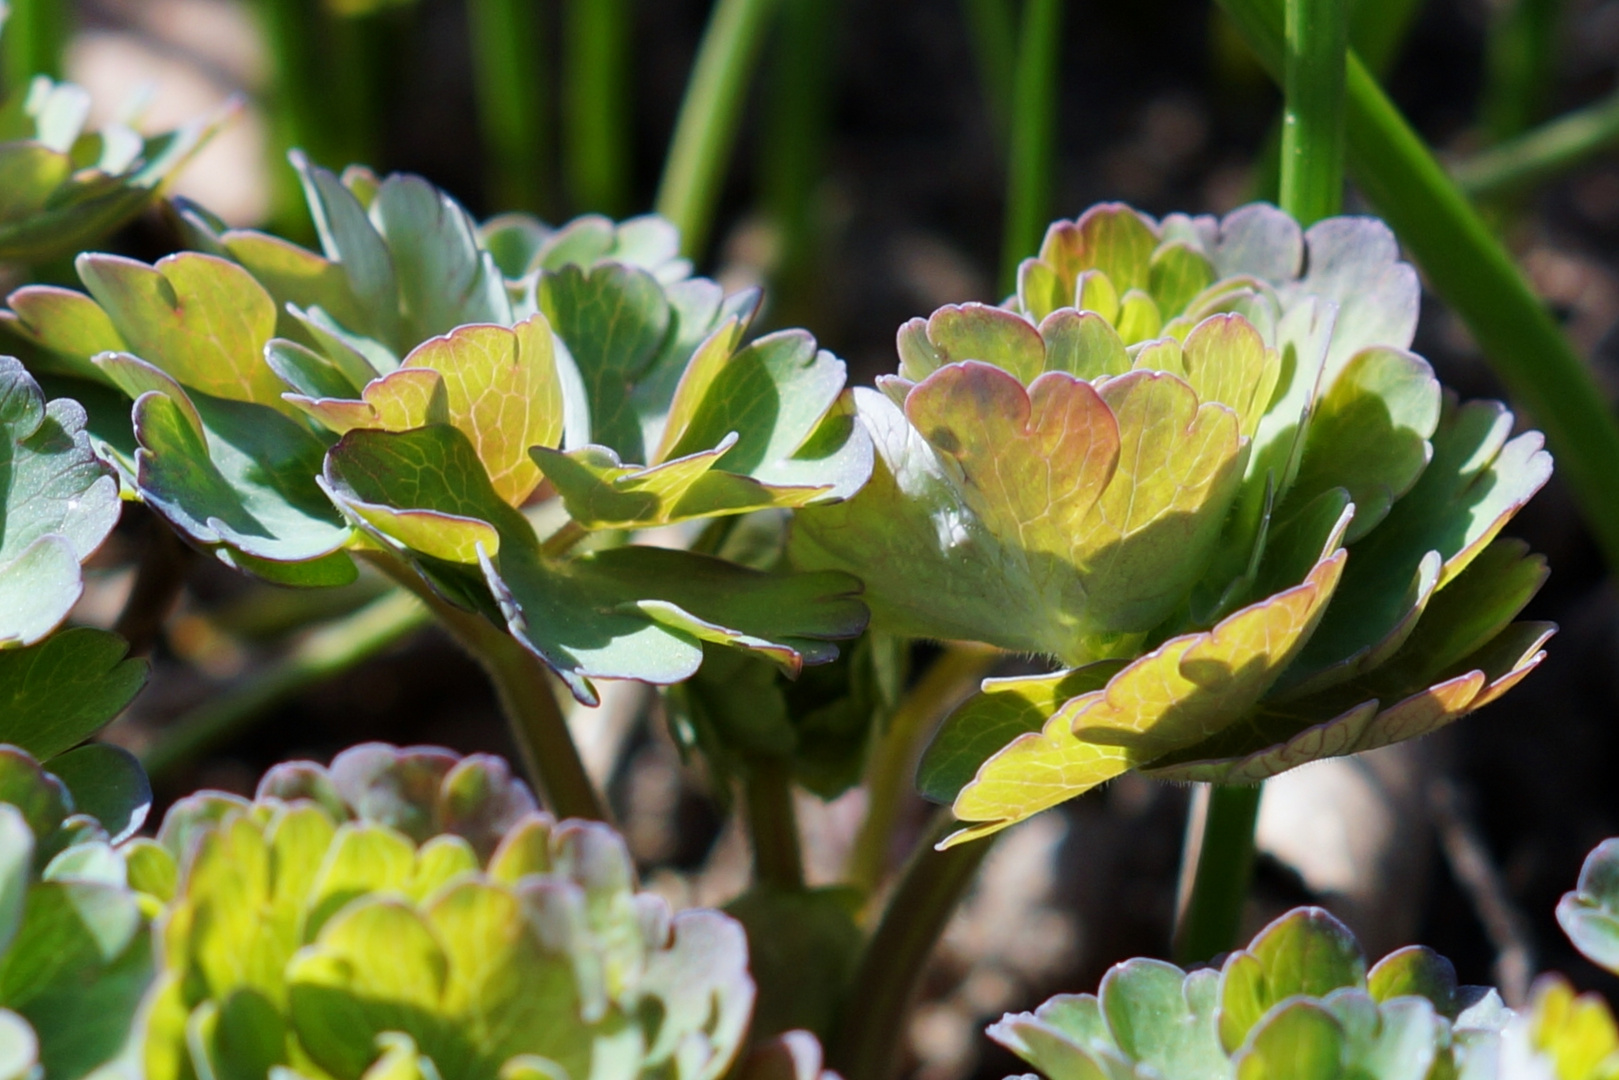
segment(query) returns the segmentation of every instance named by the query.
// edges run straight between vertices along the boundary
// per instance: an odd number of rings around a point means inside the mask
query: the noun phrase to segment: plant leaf
[[[70,628],[28,648],[0,652],[0,743],[15,745],[46,761],[82,742],[117,716],[145,684],[149,672],[146,660],[126,657],[128,645],[114,634],[90,628]]]
[[[1586,858],[1575,890],[1564,895],[1557,907],[1557,920],[1575,946],[1591,961],[1611,971],[1619,971],[1619,840],[1610,839],[1597,846]]]

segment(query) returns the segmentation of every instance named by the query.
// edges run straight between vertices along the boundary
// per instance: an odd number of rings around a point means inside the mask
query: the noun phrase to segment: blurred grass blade
[[[546,174],[545,74],[549,69],[543,46],[541,0],[467,0],[478,121],[483,141],[490,199],[498,209],[544,212],[550,204]]]
[[[626,0],[568,0],[566,15],[566,47],[564,59],[564,113],[568,192],[573,212],[594,211],[617,217],[624,213],[630,201],[630,17]]]
[[[1486,43],[1484,81],[1481,106],[1481,124],[1493,143],[1521,134],[1543,118],[1555,70],[1562,0],[1508,0],[1495,11]]]
[[[721,186],[740,121],[744,97],[754,71],[760,47],[777,0],[716,0],[688,83],[656,200],[656,210],[681,230],[683,253],[696,258],[705,248]]]
[[[1049,218],[1055,153],[1061,23],[1063,0],[1026,0],[1019,38],[1011,120],[1008,179],[1008,196],[1000,279],[1003,293],[1015,290],[1018,263],[1036,251]]]
[[[834,36],[841,5],[837,0],[785,0],[775,44],[770,118],[765,135],[763,178],[765,206],[781,234],[781,252],[777,276],[778,298],[791,307],[814,287],[816,257],[815,196],[825,171],[825,153],[830,114],[832,79],[835,67]]]
[[[1344,56],[1347,48],[1348,26],[1346,0],[1286,0],[1284,82],[1285,96],[1280,167],[1280,207],[1305,226],[1338,213],[1341,207],[1344,163]]]
[[[1013,91],[1017,59],[1016,22],[1013,9],[1006,0],[961,0],[967,24],[968,35],[979,77],[994,120],[1003,133],[1010,127]]]
[[[1368,68],[1381,79],[1399,58],[1412,26],[1422,9],[1424,0],[1358,0],[1351,5],[1349,31],[1350,41]]]
[[[1452,174],[1462,189],[1470,195],[1478,197],[1521,189],[1579,166],[1619,144],[1619,92],[1603,100],[1567,114],[1538,128],[1483,151],[1453,167]]]
[[[1619,431],[1588,369],[1488,227],[1378,85],[1357,56],[1351,53],[1346,71],[1348,160],[1353,177],[1369,203],[1390,224],[1427,275],[1436,292],[1462,317],[1507,388],[1547,436],[1558,465],[1612,567],[1619,568]],[[1284,53],[1281,0],[1221,0],[1272,74],[1280,72]]]
[[[62,79],[65,50],[71,30],[72,16],[68,0],[9,0],[9,14],[4,23],[3,46],[4,77],[8,94],[24,93],[34,75],[46,75],[55,80]]]

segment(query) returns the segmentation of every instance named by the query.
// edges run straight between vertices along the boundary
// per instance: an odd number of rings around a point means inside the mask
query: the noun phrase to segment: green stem
[[[1242,786],[1211,785],[1200,787],[1189,822],[1186,844],[1186,859],[1196,859],[1183,867],[1183,879],[1191,878],[1191,887],[1176,934],[1175,953],[1177,963],[1184,965],[1206,961],[1235,947],[1250,883],[1254,850],[1254,832],[1263,789],[1262,785]]]
[[[375,656],[430,622],[428,610],[411,594],[397,590],[342,619],[310,632],[290,651],[244,683],[216,695],[167,726],[153,744],[141,754],[142,763],[155,784],[161,784],[204,754],[251,729],[277,706],[299,692]]]
[[[764,202],[781,233],[782,250],[777,275],[777,302],[784,292],[790,306],[816,287],[816,244],[815,195],[823,175],[834,66],[834,33],[839,12],[839,0],[785,0],[774,50],[776,60],[763,160]]]
[[[1512,0],[1499,7],[1486,43],[1484,84],[1480,114],[1483,126],[1492,143],[1519,135],[1541,119],[1555,73],[1557,36],[1563,0]]]
[[[1002,653],[988,646],[958,642],[939,656],[898,704],[872,749],[864,774],[869,806],[849,858],[847,880],[870,896],[875,894],[887,873],[900,806],[912,789],[911,782],[921,749],[948,711],[970,694]]]
[[[629,203],[630,157],[630,22],[626,0],[569,0],[566,12],[567,47],[564,62],[564,122],[566,126],[566,167],[573,210],[619,215]]]
[[[438,620],[483,667],[493,683],[528,777],[551,809],[559,817],[607,820],[606,810],[582,762],[557,701],[547,669],[542,662],[504,630],[477,613],[466,611],[441,598],[410,566],[383,552],[368,552],[367,559],[426,603]]]
[[[1473,198],[1518,190],[1575,168],[1619,144],[1619,92],[1603,100],[1566,114],[1530,132],[1485,150],[1454,166],[1451,171],[1457,184]]]
[[[545,171],[545,59],[539,0],[468,0],[467,4],[479,127],[482,135],[490,199],[500,209],[544,211],[547,207],[549,194]]]
[[[193,553],[164,522],[150,514],[146,523],[147,542],[137,566],[131,591],[112,630],[128,642],[131,655],[142,656],[150,653],[184,585],[186,571]]]
[[[1462,318],[1511,394],[1545,433],[1558,463],[1611,567],[1619,568],[1619,433],[1591,374],[1502,246],[1353,52],[1346,72],[1348,161],[1360,192],[1397,234],[1424,271],[1432,287]],[[1281,0],[1220,0],[1264,64],[1279,73],[1283,54]]]
[[[1372,72],[1381,77],[1387,74],[1406,42],[1410,27],[1421,10],[1424,0],[1354,0],[1350,14],[1350,41]]]
[[[302,149],[317,163],[340,169],[349,162],[341,160],[341,136],[332,132],[331,112],[325,99],[326,69],[319,45],[320,35],[309,31],[311,26],[324,26],[326,19],[317,0],[259,0],[258,13],[271,60],[270,104],[272,126],[281,155],[292,149]],[[274,179],[272,194],[272,218],[275,233],[301,242],[314,237],[299,184],[291,169],[283,167],[270,170]]]
[[[799,831],[793,800],[791,775],[785,760],[759,757],[749,761],[745,792],[745,804],[754,857],[755,882],[789,890],[802,890],[805,884]]]
[[[1025,0],[1014,84],[1009,150],[1008,196],[1001,265],[1002,292],[1015,290],[1019,263],[1037,250],[1043,230],[1048,223],[1055,152],[1061,18],[1063,0]]]
[[[745,95],[776,0],[716,0],[685,94],[656,199],[657,212],[674,223],[681,231],[684,253],[695,258],[704,252],[724,173],[739,125]]]
[[[34,76],[43,75],[59,81],[63,74],[63,61],[72,21],[68,0],[9,0],[10,13],[4,25],[3,48],[5,83],[8,95],[24,94]]]
[[[828,1049],[828,1064],[847,1080],[889,1080],[895,1070],[904,1041],[899,1036],[915,998],[925,966],[957,905],[968,889],[993,842],[993,836],[938,851],[932,845],[955,827],[947,812],[908,865],[876,929],[863,950],[849,996]]]
[[[1344,65],[1348,28],[1346,0],[1286,0],[1286,57],[1284,65],[1284,117],[1282,130],[1280,205],[1304,226],[1338,213],[1342,202],[1344,162]]]
[[[961,0],[968,27],[968,34],[979,76],[994,120],[1003,133],[1010,128],[1017,53],[1014,12],[1005,0]]]

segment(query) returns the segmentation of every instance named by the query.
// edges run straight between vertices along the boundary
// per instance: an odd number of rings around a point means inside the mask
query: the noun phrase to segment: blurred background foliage
[[[768,285],[764,326],[805,325],[849,363],[855,384],[892,367],[895,327],[942,304],[995,297],[1048,218],[1119,198],[1150,212],[1220,212],[1275,191],[1279,96],[1232,26],[1205,0],[889,0],[14,0],[3,72],[50,71],[87,86],[98,125],[146,92],[143,128],[163,131],[242,94],[247,106],[182,175],[174,189],[240,226],[266,226],[301,240],[309,229],[284,150],[301,145],[319,164],[420,172],[483,216],[521,208],[556,223],[589,210],[622,215],[658,208],[685,226],[689,256],[728,286]],[[1565,631],[1541,672],[1503,702],[1438,738],[1290,774],[1268,785],[1259,828],[1259,883],[1244,932],[1295,902],[1326,902],[1378,953],[1419,939],[1454,959],[1464,982],[1499,982],[1511,1000],[1535,969],[1562,968],[1580,988],[1619,989],[1569,948],[1550,914],[1592,844],[1619,831],[1619,610],[1604,562],[1567,489],[1556,480],[1515,525],[1555,570],[1526,617],[1559,620]],[[143,561],[163,565],[181,586],[170,623],[119,627],[155,662],[153,685],[107,734],[146,757],[161,803],[200,785],[246,792],[269,765],[375,738],[511,754],[492,695],[475,665],[367,578],[342,590],[278,592],[186,555],[146,513],[133,507],[93,563],[75,622],[112,627]],[[1350,36],[1398,105],[1474,198],[1613,403],[1619,392],[1619,160],[1619,0],[1357,0]],[[1167,951],[1186,791],[1129,777],[1023,827],[1002,844],[944,940],[906,1043],[912,1064],[931,1080],[1015,1071],[978,1033],[985,1019],[1096,980],[1113,961]],[[602,783],[650,887],[681,903],[723,903],[747,880],[746,842],[722,824],[730,790],[685,761],[650,690],[622,683],[596,712],[572,717],[587,766]],[[1416,347],[1465,398],[1506,394],[1463,324],[1437,301],[1426,303]],[[829,803],[799,792],[810,884],[833,880],[861,816],[858,790]],[[173,215],[155,209],[109,241],[109,249],[150,260],[180,245]],[[66,280],[71,268],[41,264],[9,276]],[[926,827],[928,809],[915,799],[903,807],[913,838]]]

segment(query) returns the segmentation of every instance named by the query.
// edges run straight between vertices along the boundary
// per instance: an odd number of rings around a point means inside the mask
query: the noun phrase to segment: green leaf
[[[1237,1080],[1337,1080],[1341,1073],[1344,1044],[1343,1030],[1328,1010],[1310,1002],[1295,1002],[1278,1011],[1253,1032],[1252,1038],[1235,1059]]]
[[[1454,1021],[1461,1010],[1461,999],[1454,967],[1449,960],[1425,946],[1408,946],[1389,954],[1375,964],[1367,975],[1368,991],[1377,1002],[1385,1003],[1397,997],[1410,996],[1420,997],[1430,1002],[1438,1013]]]
[[[12,944],[21,925],[29,886],[32,878],[35,847],[34,835],[21,811],[8,804],[0,803],[0,955]]]
[[[10,949],[0,959],[0,1002],[27,1011],[31,1001],[59,986],[81,984],[86,974],[113,963],[133,942],[143,923],[133,895],[121,887],[94,881],[38,881],[30,890],[23,921]]]
[[[632,388],[651,369],[671,325],[670,305],[657,280],[643,270],[606,262],[588,271],[571,264],[541,277],[538,298],[540,309],[566,345],[581,375],[589,404],[590,440],[614,451],[622,461],[641,462],[648,458],[641,421],[632,402]]]
[[[1158,961],[1136,959],[1111,968],[1103,980],[1099,993],[1102,1011],[1115,1044],[1127,1056],[1162,1075],[1197,1080],[1217,1080],[1229,1074],[1217,1031],[1218,979],[1213,972],[1200,972],[1190,978],[1176,966]]]
[[[14,358],[0,357],[0,526],[0,649],[31,644],[40,640],[65,618],[82,591],[79,565],[97,549],[117,521],[120,508],[115,478],[94,456],[85,427],[86,415],[79,405],[63,398],[47,403],[37,384]]]
[[[746,938],[742,926],[716,911],[686,910],[673,916],[667,945],[649,956],[641,984],[644,993],[663,1008],[664,1019],[647,1049],[644,1069],[653,1070],[671,1065],[678,1058],[682,1075],[693,1080],[715,1080],[724,1075],[734,1059],[748,1024],[755,1000],[754,982],[749,976]]]
[[[1245,949],[1232,953],[1221,968],[1219,1037],[1227,1052],[1235,1053],[1246,1043],[1251,1047],[1260,1036],[1253,1030],[1275,1005],[1297,995],[1319,998],[1343,987],[1364,988],[1366,984],[1366,964],[1353,934],[1325,910],[1318,908],[1298,908],[1277,919],[1261,931]]]
[[[177,386],[168,392],[149,390],[136,401],[133,418],[140,447],[137,482],[143,499],[195,543],[221,548],[221,557],[244,556],[234,560],[240,569],[262,571],[261,563],[306,563],[332,556],[341,570],[331,576],[352,580],[354,569],[345,556],[336,555],[350,535],[317,483],[325,446],[300,425],[261,405],[183,393]]]
[[[121,842],[135,833],[144,823],[151,806],[152,794],[146,775],[134,755],[120,747],[104,743],[94,743],[71,750],[49,761],[51,770],[64,784],[72,795],[76,811],[94,817],[108,833],[113,843]]]
[[[475,551],[486,582],[513,635],[561,675],[581,700],[594,700],[589,678],[637,678],[666,684],[691,676],[700,661],[702,640],[757,650],[793,671],[803,662],[827,662],[836,654],[830,640],[854,636],[864,627],[864,608],[853,596],[858,583],[841,573],[784,576],[767,574],[696,554],[647,548],[622,548],[561,563],[544,557],[527,522],[496,496],[464,436],[453,428],[437,425],[403,433],[352,431],[328,454],[326,485],[340,503],[383,535],[437,558]]]
[[[83,293],[54,286],[32,285],[16,290],[7,300],[11,310],[0,312],[0,326],[41,350],[50,365],[60,367],[63,373],[101,382],[105,377],[89,362],[89,358],[103,352],[126,350],[127,346],[99,305]]]
[[[917,769],[917,788],[924,797],[942,803],[952,803],[988,758],[1021,735],[1039,732],[1046,720],[1071,699],[1102,688],[1124,665],[1124,661],[1108,660],[1047,675],[984,679],[981,693],[974,695],[947,717],[924,752]]]
[[[76,261],[80,276],[131,352],[160,369],[187,389],[209,395],[285,410],[280,380],[264,360],[263,347],[275,334],[276,306],[268,293],[245,270],[223,259],[195,252],[166,257],[153,266],[117,256],[85,254]]]
[[[119,714],[146,682],[149,667],[144,659],[126,659],[128,645],[114,634],[89,628],[71,628],[27,648],[0,652],[0,742],[18,746],[41,759],[53,758],[86,739]]]
[[[1051,1080],[1112,1080],[1116,1077],[1129,1076],[1133,1070],[1111,1035],[1096,995],[1060,995],[1047,1001],[1034,1013],[1008,1014],[986,1030],[990,1037],[1042,1071]]]
[[[1585,859],[1575,891],[1565,894],[1557,906],[1558,921],[1575,946],[1591,961],[1612,971],[1619,970],[1619,840],[1610,839],[1597,846]]]
[[[0,743],[0,803],[9,804],[21,813],[37,843],[46,842],[46,851],[35,853],[41,858],[49,856],[50,850],[48,841],[54,840],[65,819],[72,811],[72,802],[65,786],[55,777],[44,771],[37,761],[23,751]]]
[[[989,758],[952,806],[957,818],[970,824],[947,839],[949,845],[995,832],[1174,750],[1198,743],[1238,720],[1272,686],[1319,621],[1343,569],[1345,557],[1342,551],[1324,556],[1302,584],[1232,614],[1210,631],[1176,637],[1123,668],[1101,689],[1071,699],[1051,715],[1040,732],[1021,735]]]

